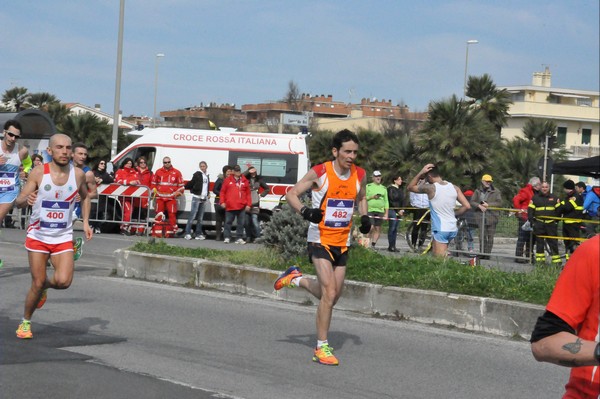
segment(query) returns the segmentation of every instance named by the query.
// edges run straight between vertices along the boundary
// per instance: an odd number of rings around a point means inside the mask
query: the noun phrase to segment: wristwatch
[[[594,356],[596,360],[600,365],[600,341],[596,346],[594,353]]]

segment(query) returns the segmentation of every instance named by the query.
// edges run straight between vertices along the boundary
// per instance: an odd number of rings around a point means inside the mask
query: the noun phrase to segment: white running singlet
[[[435,196],[430,200],[431,218],[431,230],[439,232],[453,232],[458,231],[457,225],[457,221],[454,210],[457,198],[457,193],[453,184],[449,182],[445,182],[446,184],[437,183],[434,183],[435,189]]]

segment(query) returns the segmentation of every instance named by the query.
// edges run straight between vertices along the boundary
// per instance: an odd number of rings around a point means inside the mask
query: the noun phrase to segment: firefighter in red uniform
[[[181,172],[174,168],[169,157],[163,158],[163,167],[157,170],[152,177],[152,187],[153,191],[156,196],[156,214],[167,211],[169,220],[173,227],[173,231],[177,231],[177,198],[183,194],[184,188],[184,182]]]

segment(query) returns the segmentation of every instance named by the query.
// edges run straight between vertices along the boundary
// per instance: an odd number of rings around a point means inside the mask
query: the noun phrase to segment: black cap
[[[566,189],[570,190],[574,190],[575,188],[575,184],[572,180],[568,180],[564,182],[563,187]]]

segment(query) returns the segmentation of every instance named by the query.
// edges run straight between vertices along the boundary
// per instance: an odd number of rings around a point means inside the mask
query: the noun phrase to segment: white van
[[[207,162],[210,181],[210,191],[225,165],[240,165],[243,172],[250,166],[254,166],[270,188],[269,194],[260,201],[261,220],[267,220],[288,190],[302,177],[307,173],[309,166],[307,144],[304,135],[245,132],[238,132],[231,129],[220,131],[162,127],[160,128],[147,128],[139,132],[140,137],[111,160],[114,170],[120,168],[123,160],[128,157],[135,160],[142,155],[147,159],[149,169],[154,172],[162,166],[162,159],[167,156],[171,158],[173,166],[181,172],[185,181],[189,181],[198,169],[200,161]],[[179,201],[178,224],[185,225],[189,214],[191,203],[191,194],[187,189]],[[214,196],[211,192],[211,200],[205,211],[204,225],[214,225]]]

